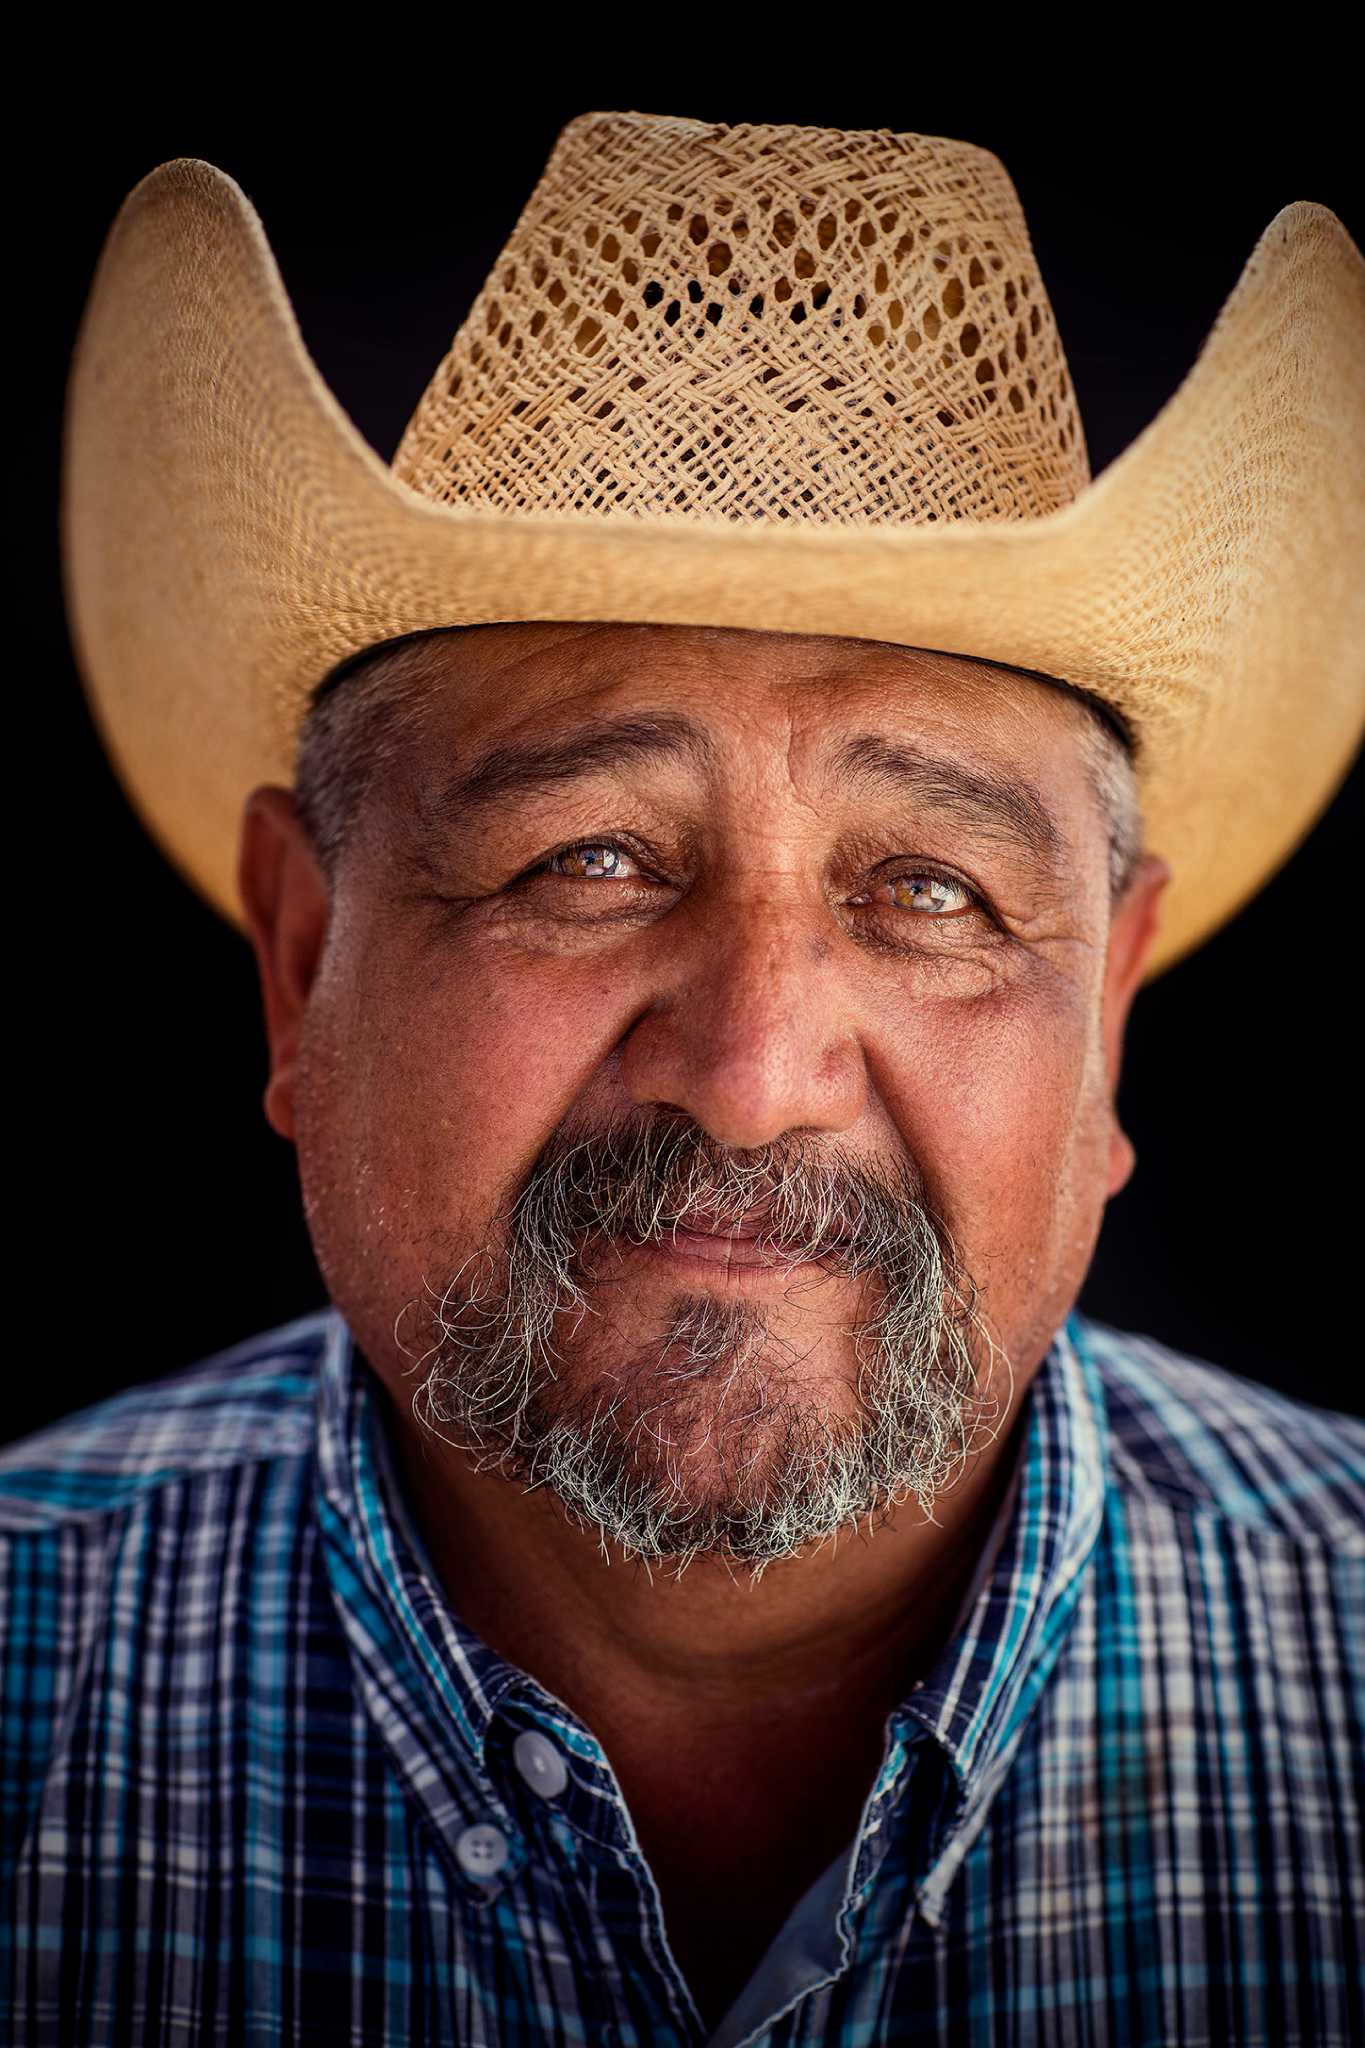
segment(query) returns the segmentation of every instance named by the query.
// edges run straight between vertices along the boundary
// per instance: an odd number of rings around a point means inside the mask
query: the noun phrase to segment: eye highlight
[[[942,923],[986,914],[986,905],[976,890],[953,875],[928,865],[908,867],[878,878],[860,892],[845,899],[846,906]],[[577,841],[545,857],[524,879],[529,883],[537,879],[632,882],[648,887],[654,878],[621,842],[606,838]]]
[[[654,920],[686,891],[686,883],[668,878],[651,853],[620,840],[571,840],[517,876],[503,898],[508,913],[559,924],[614,930]],[[998,921],[980,891],[950,871],[899,856],[864,870],[863,886],[840,898],[843,911],[861,911],[851,928],[873,947],[941,952],[951,944],[979,944]],[[911,929],[924,934],[930,926],[941,926],[940,942],[911,938]]]
[[[917,870],[912,869],[882,879],[873,891],[848,899],[857,906],[873,902],[877,890],[886,890],[885,900],[893,908],[935,917],[959,915],[962,911],[981,908],[980,899],[965,883],[931,869]]]
[[[878,885],[898,909],[911,909],[932,915],[950,915],[954,909],[969,909],[975,899],[965,883],[954,883],[947,874],[896,874],[893,880]]]
[[[622,874],[623,868],[632,866],[629,855],[612,841],[584,841],[563,849],[547,858],[543,866],[543,872],[578,879],[614,878]]]

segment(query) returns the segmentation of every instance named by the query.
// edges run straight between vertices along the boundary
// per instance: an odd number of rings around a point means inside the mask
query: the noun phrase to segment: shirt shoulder
[[[1306,1403],[1202,1358],[1188,1355],[1145,1335],[1120,1330],[1076,1313],[1071,1331],[1097,1371],[1103,1390],[1114,1479],[1123,1487],[1300,1542],[1331,1545],[1343,1553],[1365,1556],[1365,1419]]]
[[[0,1449],[0,1539],[94,1519],[126,1509],[137,1497],[196,1475],[309,1451],[313,1445],[317,1370],[338,1311],[329,1307],[258,1334],[158,1380],[133,1386]]]

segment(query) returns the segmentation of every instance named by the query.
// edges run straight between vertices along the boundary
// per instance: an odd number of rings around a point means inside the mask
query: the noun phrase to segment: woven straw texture
[[[743,126],[699,137],[694,123],[661,124],[642,158],[638,120],[619,114],[593,124],[591,153],[560,149],[419,406],[394,459],[395,474],[426,497],[514,510],[573,511],[672,519],[700,514],[852,526],[1037,517],[1069,503],[1091,478],[1059,336],[1012,182],[990,152],[934,137]]]
[[[236,181],[202,159],[175,159],[150,172],[126,198],[102,250],[71,364],[63,450],[62,559],[72,636],[95,718],[132,801],[161,846],[219,911],[241,925],[236,866],[242,802],[257,782],[289,780],[309,690],[339,661],[382,640],[443,625],[514,619],[623,620],[845,635],[967,654],[1060,677],[1109,699],[1137,730],[1149,842],[1174,865],[1149,979],[1231,916],[1292,851],[1338,786],[1365,727],[1365,261],[1336,215],[1314,201],[1292,201],[1263,230],[1185,381],[1143,433],[1093,482],[1059,339],[1009,174],[986,149],[949,139],[599,113],[572,121],[387,466],[348,421],[307,354],[259,216]]]

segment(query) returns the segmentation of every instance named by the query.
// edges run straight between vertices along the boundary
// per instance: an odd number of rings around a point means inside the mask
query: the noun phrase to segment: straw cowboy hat
[[[68,619],[95,718],[131,800],[163,849],[220,912],[242,926],[234,872],[242,802],[259,781],[289,782],[309,693],[343,660],[388,638],[460,623],[539,619],[694,624],[874,639],[983,658],[1067,681],[1112,704],[1134,732],[1149,840],[1174,866],[1149,975],[1161,971],[1228,919],[1288,857],[1338,788],[1365,727],[1365,260],[1337,215],[1314,201],[1290,202],[1266,226],[1182,385],[1126,451],[1093,482],[1073,389],[1017,191],[990,150],[944,137],[598,112],[571,120],[475,303],[428,384],[389,467],[365,443],[311,363],[257,211],[230,175],[193,157],[161,163],[124,200],[100,256],[71,363],[64,435],[61,534]]]

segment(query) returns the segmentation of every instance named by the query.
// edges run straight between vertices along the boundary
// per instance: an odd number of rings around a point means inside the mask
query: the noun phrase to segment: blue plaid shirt
[[[25,2044],[119,2043],[592,2044],[596,2048],[809,2043],[1338,2044],[1365,2042],[1361,1928],[1365,1925],[1365,1427],[1072,1312],[1030,1387],[1016,1476],[948,1647],[887,1723],[883,1760],[850,1847],[805,1897],[720,2028],[708,2037],[669,1949],[655,1888],[610,1765],[589,1728],[452,1614],[396,1480],[371,1375],[333,1309],[89,1409],[0,1453],[0,2008],[5,2039]]]

